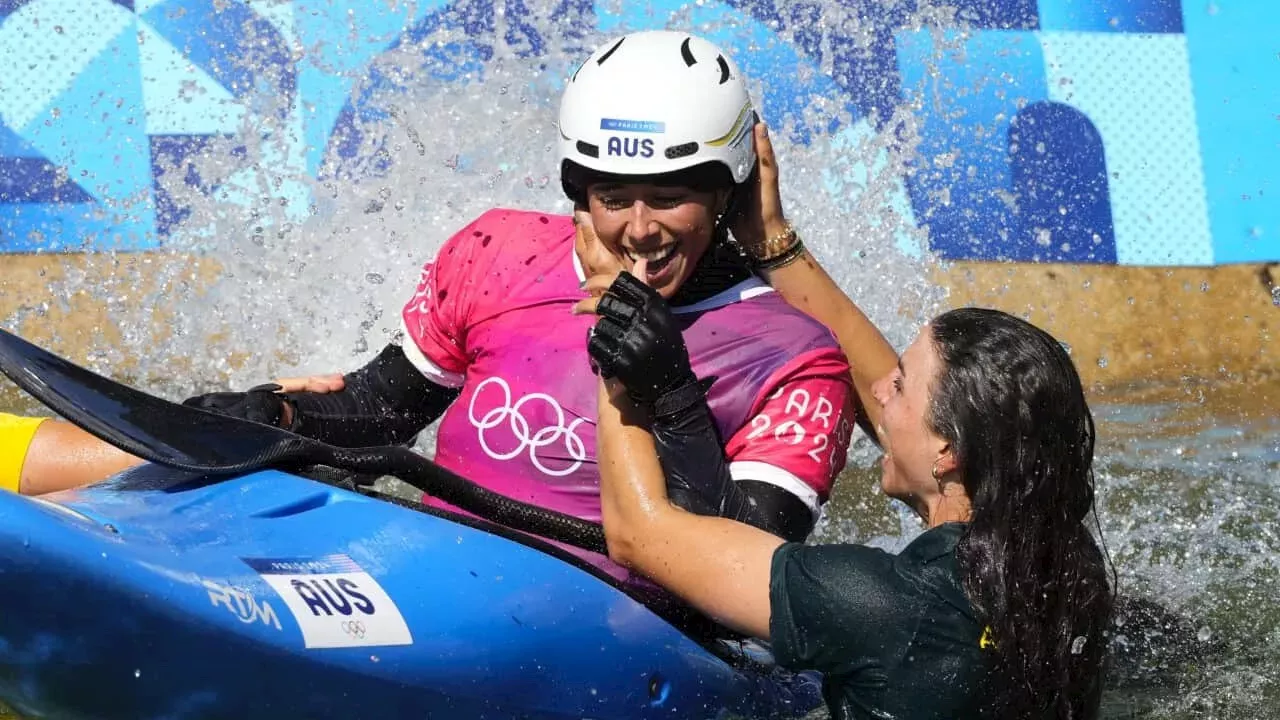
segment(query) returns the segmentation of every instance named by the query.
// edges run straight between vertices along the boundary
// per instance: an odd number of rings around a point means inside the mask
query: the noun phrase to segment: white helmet
[[[744,80],[733,60],[707,40],[683,32],[645,31],[627,35],[602,45],[575,71],[562,96],[559,118],[561,177],[571,198],[577,188],[565,177],[574,164],[600,172],[619,175],[652,175],[682,170],[709,162],[722,164],[734,183],[742,183],[750,176],[756,161],[751,133],[756,117]]]

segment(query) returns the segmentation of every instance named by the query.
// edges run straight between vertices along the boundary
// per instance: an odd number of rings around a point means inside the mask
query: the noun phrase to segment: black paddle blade
[[[316,452],[315,443],[285,430],[163,400],[89,371],[0,328],[0,371],[26,392],[69,421],[101,439],[144,460],[183,470],[219,474],[239,473],[287,462]]]

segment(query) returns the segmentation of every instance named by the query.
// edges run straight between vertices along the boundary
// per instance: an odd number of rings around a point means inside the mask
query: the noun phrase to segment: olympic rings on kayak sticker
[[[306,648],[328,648],[412,645],[412,637],[399,609],[376,580],[345,554],[307,558],[242,558],[279,595],[299,626]]]
[[[340,624],[341,630],[354,638],[359,639],[363,639],[366,634],[366,628],[363,622],[359,621],[344,621]]]

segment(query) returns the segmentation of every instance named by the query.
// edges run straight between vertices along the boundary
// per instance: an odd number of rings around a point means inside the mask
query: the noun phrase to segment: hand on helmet
[[[218,392],[194,396],[185,400],[183,405],[282,428],[282,421],[293,417],[286,418],[286,397],[279,392],[283,390],[281,385],[274,383],[268,383],[251,388],[245,392]]]
[[[755,178],[739,190],[744,194],[740,200],[731,228],[734,237],[745,249],[763,245],[767,239],[784,232],[786,228],[786,220],[782,205],[779,181],[779,170],[777,161],[766,126],[761,121],[753,127],[753,138],[756,154],[756,169]]]
[[[575,313],[593,312],[601,317],[589,333],[587,350],[594,366],[603,378],[615,378],[626,387],[628,394],[637,405],[651,409],[663,398],[696,382],[682,334],[675,317],[661,296],[636,277],[643,277],[646,261],[642,260],[635,265],[634,274],[621,270],[610,282],[607,275],[598,275],[588,280],[585,289],[594,296],[575,305]]]

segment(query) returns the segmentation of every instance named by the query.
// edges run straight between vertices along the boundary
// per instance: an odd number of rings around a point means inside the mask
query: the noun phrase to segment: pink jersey
[[[436,384],[462,389],[439,423],[436,462],[505,496],[599,522],[600,507],[595,434],[597,386],[586,351],[587,334],[597,317],[571,315],[571,307],[586,295],[579,287],[584,277],[574,249],[574,230],[570,217],[509,210],[490,210],[448,240],[433,262],[426,264],[417,292],[403,310],[406,356]],[[847,361],[829,330],[789,306],[760,280],[753,278],[693,306],[675,307],[696,375],[716,378],[707,398],[725,445],[732,477],[772,483],[798,496],[817,516],[845,459],[853,428],[854,400]]]

